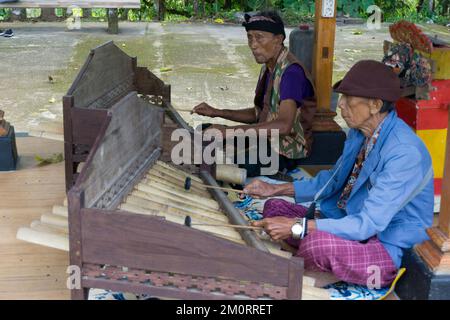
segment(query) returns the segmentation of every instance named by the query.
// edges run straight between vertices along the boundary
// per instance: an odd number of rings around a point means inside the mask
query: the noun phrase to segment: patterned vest
[[[261,69],[254,102],[256,107],[259,109],[258,122],[265,122],[277,119],[279,113],[280,103],[280,86],[283,73],[291,64],[298,64],[303,70],[315,93],[314,83],[310,74],[288,49],[284,47],[278,58],[273,72],[273,76],[269,80],[265,94],[264,89],[266,83],[266,79],[269,73],[265,64]],[[290,159],[298,159],[307,157],[310,153],[312,141],[312,123],[316,107],[316,96],[308,97],[303,100],[300,107],[297,110],[292,129],[289,135],[280,136],[280,140],[278,153]]]

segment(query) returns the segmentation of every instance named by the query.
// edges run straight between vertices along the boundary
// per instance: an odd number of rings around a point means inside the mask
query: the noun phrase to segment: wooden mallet
[[[201,186],[203,186],[207,188],[216,189],[230,192],[234,192],[242,194],[244,194],[243,190],[234,189],[232,188],[228,188],[216,186],[212,186],[205,184],[201,184]],[[188,191],[189,189],[190,191],[192,181],[190,177],[186,177],[184,185],[184,189]]]
[[[188,227],[197,226],[209,226],[222,227],[226,227],[238,229],[258,230],[262,230],[263,229],[262,227],[246,226],[242,225],[222,224],[216,224],[196,223],[192,224],[192,219],[190,216],[186,216],[184,221],[184,225]]]

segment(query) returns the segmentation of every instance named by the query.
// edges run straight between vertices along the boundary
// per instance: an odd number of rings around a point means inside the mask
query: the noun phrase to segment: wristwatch
[[[306,218],[300,218],[302,219],[297,219],[295,223],[293,224],[291,228],[292,238],[298,240],[298,239],[302,239],[306,236],[307,222]]]

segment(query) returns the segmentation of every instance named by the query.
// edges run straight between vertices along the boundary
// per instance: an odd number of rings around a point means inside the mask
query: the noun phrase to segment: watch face
[[[303,230],[303,228],[300,223],[296,223],[292,226],[291,230],[292,234],[297,237],[298,237],[302,234]]]

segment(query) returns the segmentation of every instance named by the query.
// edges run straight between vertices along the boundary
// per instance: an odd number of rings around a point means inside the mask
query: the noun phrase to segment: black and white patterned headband
[[[245,14],[244,17],[245,21],[242,24],[245,28],[247,32],[251,30],[256,30],[268,32],[272,33],[276,35],[281,34],[286,38],[283,22],[276,22],[271,18],[259,15],[251,16],[249,14]]]

